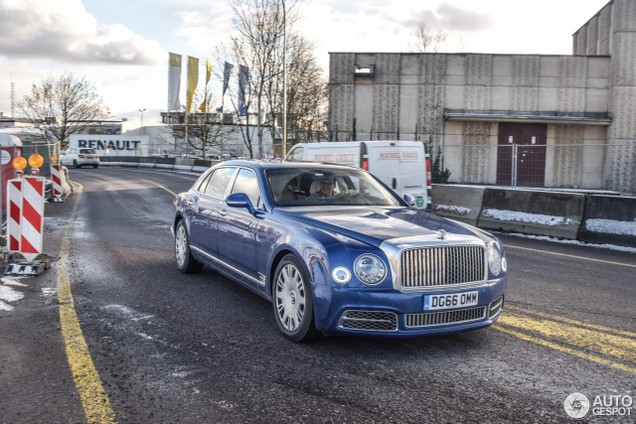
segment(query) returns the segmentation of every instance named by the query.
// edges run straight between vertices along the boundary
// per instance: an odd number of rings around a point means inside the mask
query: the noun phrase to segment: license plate
[[[424,310],[429,311],[451,309],[459,308],[469,306],[474,306],[478,304],[478,291],[472,291],[468,292],[465,292],[449,294],[433,295],[426,295],[424,298]]]

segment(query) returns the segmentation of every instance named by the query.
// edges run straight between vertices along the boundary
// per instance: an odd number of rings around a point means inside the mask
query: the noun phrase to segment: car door
[[[218,227],[218,234],[219,257],[223,262],[233,269],[242,280],[252,285],[257,284],[263,284],[257,270],[257,242],[256,235],[260,219],[254,216],[245,207],[231,207],[223,204],[219,210]],[[249,169],[241,168],[238,173],[229,194],[236,193],[245,193],[250,199],[254,207],[258,210],[262,210],[261,190],[255,172]]]
[[[232,180],[236,171],[236,167],[223,167],[212,172],[209,177],[202,182],[196,191],[197,196],[192,196],[192,215],[190,219],[190,239],[193,246],[202,250],[206,256],[213,258],[218,258],[217,245],[217,223],[220,209],[224,204],[224,200]]]

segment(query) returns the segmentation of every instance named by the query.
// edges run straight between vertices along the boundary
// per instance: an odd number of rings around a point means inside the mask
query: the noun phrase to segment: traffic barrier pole
[[[63,192],[61,180],[61,173],[59,164],[51,164],[52,187],[53,195],[53,202],[62,202],[63,200],[62,198]]]
[[[21,234],[20,243],[20,252],[28,262],[33,262],[33,259],[42,253],[43,243],[44,187],[45,189],[44,178],[38,177],[24,177],[22,187],[22,215],[20,225]]]
[[[7,182],[7,208],[6,208],[8,217],[7,222],[7,246],[9,252],[20,252],[20,226],[21,218],[22,196],[22,179],[12,179]]]

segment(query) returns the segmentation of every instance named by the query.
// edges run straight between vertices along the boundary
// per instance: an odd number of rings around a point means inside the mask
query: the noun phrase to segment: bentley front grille
[[[413,249],[402,252],[400,261],[401,271],[401,283],[403,288],[420,288],[444,286],[449,286],[466,283],[482,281],[485,279],[485,252],[483,248],[478,246],[442,246],[436,247]]]
[[[412,314],[405,315],[405,324],[407,328],[415,328],[428,327],[440,325],[463,323],[482,320],[485,318],[486,311],[487,307],[477,307],[473,308],[439,312]]]

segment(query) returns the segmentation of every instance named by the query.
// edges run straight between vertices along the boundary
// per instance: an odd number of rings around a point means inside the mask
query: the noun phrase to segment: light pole
[[[143,122],[143,117],[144,111],[147,109],[143,108],[145,109],[139,109],[138,111],[140,112],[141,116],[140,124],[141,130],[141,134],[143,137],[144,133]]]
[[[282,0],[283,12],[283,94],[282,117],[282,127],[283,132],[282,137],[282,159],[285,159],[287,147],[287,89],[286,66],[286,11],[285,0]]]

